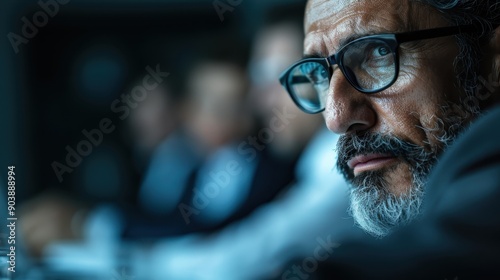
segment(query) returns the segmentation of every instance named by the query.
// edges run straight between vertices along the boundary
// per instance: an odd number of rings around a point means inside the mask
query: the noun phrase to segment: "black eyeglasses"
[[[384,90],[391,86],[397,79],[399,71],[399,60],[398,49],[399,45],[406,42],[454,35],[465,33],[478,32],[474,25],[462,25],[409,32],[403,33],[370,35],[355,40],[345,45],[335,54],[326,58],[306,58],[298,61],[281,74],[280,81],[292,98],[298,107],[307,113],[315,114],[324,110],[331,78],[333,74],[332,66],[337,65],[349,83],[357,90],[366,94],[376,93]]]

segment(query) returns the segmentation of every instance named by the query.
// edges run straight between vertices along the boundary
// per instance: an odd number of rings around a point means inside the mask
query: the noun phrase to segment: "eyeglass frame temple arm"
[[[479,32],[476,26],[471,24],[469,25],[454,26],[438,28],[422,30],[408,32],[395,34],[397,41],[401,43],[412,41],[422,40],[435,38],[448,36],[461,34],[464,33],[475,33]]]

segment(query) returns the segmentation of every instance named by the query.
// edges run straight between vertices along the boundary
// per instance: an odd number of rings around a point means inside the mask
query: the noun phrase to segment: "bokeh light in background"
[[[105,45],[94,46],[85,51],[77,61],[75,65],[74,75],[76,80],[75,84],[78,89],[78,92],[84,100],[93,103],[109,105],[115,97],[116,93],[120,91],[120,87],[125,83],[125,76],[127,72],[127,66],[118,49],[112,46]]]
[[[120,193],[125,189],[126,191],[128,183],[124,181],[123,175],[126,171],[126,166],[124,162],[122,154],[112,146],[108,145],[103,145],[90,155],[82,165],[80,174],[75,174],[74,186],[78,189],[74,190],[95,197],[106,200],[112,200],[120,196]]]

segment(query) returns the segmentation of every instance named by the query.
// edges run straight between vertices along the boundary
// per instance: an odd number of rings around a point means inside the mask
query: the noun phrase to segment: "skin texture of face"
[[[350,154],[344,161],[353,160],[353,157],[368,156],[349,162],[339,162],[340,169],[351,183],[354,189],[363,187],[364,197],[356,200],[357,204],[350,207],[361,226],[379,236],[389,233],[388,228],[410,221],[418,212],[423,193],[424,177],[439,154],[447,144],[442,141],[449,125],[443,119],[443,105],[458,103],[464,93],[456,85],[454,61],[458,53],[458,48],[453,36],[439,38],[405,43],[399,47],[400,67],[399,76],[394,85],[384,91],[369,95],[358,92],[347,81],[340,71],[334,71],[330,84],[324,116],[327,125],[330,130],[341,135],[341,142],[345,145],[351,145]],[[343,1],[311,0],[306,7],[304,54],[325,57],[336,53],[348,38],[352,40],[367,35],[404,32],[450,26],[437,11],[420,3],[399,0]],[[379,229],[370,230],[372,220],[385,214],[377,213],[365,207],[377,208],[387,196],[391,199],[384,207],[386,213],[395,211],[385,209],[387,205],[400,204],[400,214],[380,223]],[[380,143],[393,143],[384,150],[368,149],[369,153],[364,153],[362,148],[356,153],[356,147],[375,142]],[[397,146],[406,153],[406,158],[391,149]],[[350,141],[351,137],[371,139],[368,141]],[[424,154],[421,161],[413,162],[412,158]],[[442,122],[444,127],[436,130],[436,124]],[[386,140],[380,137],[393,137]]]

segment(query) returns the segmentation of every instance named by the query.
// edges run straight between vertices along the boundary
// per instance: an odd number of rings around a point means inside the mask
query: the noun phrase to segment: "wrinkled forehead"
[[[304,22],[306,26],[310,25],[311,23],[320,19],[328,18],[334,15],[340,14],[341,11],[346,8],[360,2],[363,2],[363,0],[340,0],[336,1],[334,0],[318,1],[310,0],[307,4],[306,11],[305,20]],[[314,14],[312,14],[308,11],[314,11]]]
[[[304,47],[306,52],[323,56],[330,55],[345,41],[366,35],[381,33],[392,33],[406,31],[410,29],[420,29],[419,26],[430,25],[431,19],[430,8],[415,1],[405,0],[310,0],[307,4],[304,23],[306,37]]]

